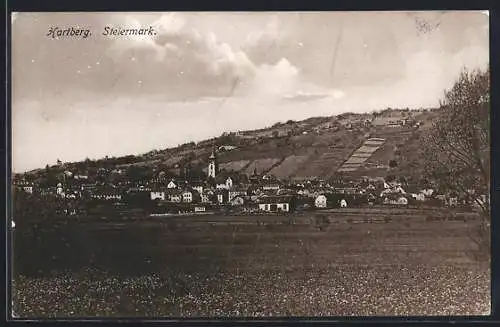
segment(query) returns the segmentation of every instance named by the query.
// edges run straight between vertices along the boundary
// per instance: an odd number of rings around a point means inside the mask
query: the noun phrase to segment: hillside
[[[422,137],[439,114],[439,110],[419,110],[415,111],[388,109],[381,112],[368,114],[353,114],[349,113],[330,117],[316,117],[301,121],[290,121],[276,124],[271,127],[252,131],[232,131],[213,139],[205,140],[198,143],[191,142],[174,148],[153,151],[137,156],[132,155],[116,158],[105,158],[95,161],[89,160],[73,163],[63,163],[47,168],[61,173],[69,171],[76,175],[96,175],[99,170],[105,170],[120,175],[125,175],[131,171],[147,171],[148,175],[156,176],[160,173],[173,176],[182,174],[186,167],[202,176],[206,173],[208,158],[215,144],[221,170],[238,172],[251,176],[254,172],[273,175],[281,179],[299,180],[312,179],[329,179],[340,175],[355,178],[364,177],[383,177],[388,174],[419,177],[423,168],[420,152]],[[29,172],[37,176],[43,175],[44,169]]]

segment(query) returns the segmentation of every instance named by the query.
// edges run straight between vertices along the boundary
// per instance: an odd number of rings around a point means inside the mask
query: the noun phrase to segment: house
[[[122,195],[116,190],[110,188],[106,188],[106,189],[97,190],[94,194],[91,195],[91,198],[97,200],[104,200],[109,201],[120,200],[122,199]]]
[[[452,206],[457,206],[458,204],[458,197],[450,197],[448,200],[448,205],[454,207]]]
[[[171,202],[178,203],[182,202],[182,192],[176,189],[167,189],[165,192],[165,199]]]
[[[203,193],[200,194],[200,201],[203,203],[216,203],[217,201],[217,197],[213,191],[209,189],[205,189]]]
[[[166,198],[165,195],[166,195],[164,191],[152,191],[151,190],[150,195],[151,200],[163,200],[163,202]]]
[[[276,191],[280,189],[280,185],[277,183],[266,183],[261,186],[262,190],[267,191]]]
[[[204,212],[206,211],[206,207],[204,206],[195,206],[194,208],[194,212]]]
[[[406,197],[398,195],[393,193],[394,194],[390,194],[385,197],[383,202],[384,204],[397,205],[408,205],[408,200]]]
[[[402,196],[397,199],[397,204],[400,205],[408,205],[408,199],[406,197],[402,197]]]
[[[346,208],[348,205],[347,201],[345,199],[341,199],[340,202],[340,207],[342,208]]]
[[[228,176],[225,180],[221,181],[220,181],[216,184],[216,188],[219,189],[227,189],[227,190],[233,187],[234,181],[233,183],[233,178],[229,177]]]
[[[81,197],[81,193],[79,191],[73,190],[67,190],[65,193],[65,198],[68,199],[74,199],[79,198]],[[121,200],[121,197],[120,198]]]
[[[397,184],[389,188],[387,188],[383,190],[380,194],[380,197],[384,197],[389,194],[406,194],[406,192],[402,187],[401,185]]]
[[[190,203],[194,201],[194,192],[191,190],[187,189],[183,191],[181,197],[182,195],[182,202],[189,203]]]
[[[31,185],[25,185],[24,187],[23,185],[21,189],[25,192],[31,194],[33,194],[33,186]]]
[[[326,208],[327,206],[327,200],[326,196],[321,194],[322,195],[317,196],[315,200],[315,207],[318,208]]]
[[[56,190],[56,194],[61,197],[64,197],[65,196],[63,187],[61,183],[58,183],[57,186]]]
[[[172,180],[167,184],[167,188],[169,189],[173,189],[177,188],[177,184]]]
[[[425,201],[425,199],[426,199],[424,194],[422,193],[411,193],[411,196],[414,200],[419,201]]]
[[[290,212],[295,208],[292,208],[293,198],[289,196],[267,196],[259,198],[259,210],[269,212]]]
[[[248,193],[243,189],[233,189],[228,191],[228,200],[230,201],[235,197],[241,195],[245,195]]]
[[[221,145],[223,146],[219,146],[218,150],[221,151],[230,151],[237,148],[236,146],[228,145]]]
[[[241,206],[245,204],[244,198],[243,197],[238,195],[238,196],[235,197],[229,200],[229,203],[233,206]]]
[[[367,196],[367,202],[370,204],[372,204],[376,202],[377,198],[374,194],[370,193]]]
[[[211,203],[211,201],[209,195],[205,193],[201,194],[201,202],[204,203]]]
[[[217,189],[215,193],[217,200],[217,201],[219,204],[223,204],[227,203],[229,199],[228,196],[228,191],[225,189]]]
[[[354,187],[337,187],[339,188],[335,188],[335,192],[339,194],[354,194],[358,193],[358,190]]]

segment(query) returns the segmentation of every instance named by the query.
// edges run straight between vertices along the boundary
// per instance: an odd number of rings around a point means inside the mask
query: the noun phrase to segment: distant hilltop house
[[[22,180],[20,181],[15,181],[14,183],[17,188],[22,190],[27,193],[32,194],[33,194],[34,190],[34,184],[30,182]]]
[[[414,121],[412,118],[404,116],[400,114],[396,114],[392,116],[380,116],[373,119],[371,123],[374,127],[375,126],[400,127],[412,125]]]
[[[237,148],[236,146],[228,145],[221,145],[223,146],[219,146],[218,149],[220,151],[229,151],[233,150]]]

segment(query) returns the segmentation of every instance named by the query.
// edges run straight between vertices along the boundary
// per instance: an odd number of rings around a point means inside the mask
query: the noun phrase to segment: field
[[[295,171],[299,169],[303,165],[305,164],[308,159],[308,156],[294,156],[296,155],[288,157],[280,164],[272,169],[269,173],[270,174],[282,179],[293,175]]]
[[[484,315],[490,312],[490,275],[488,266],[476,260],[476,246],[468,236],[479,222],[476,214],[423,209],[372,208],[368,209],[341,209],[291,216],[215,216],[151,219],[129,221],[68,223],[41,234],[31,244],[23,244],[15,233],[14,310],[19,317],[48,316],[187,316],[192,317],[215,316],[331,316],[372,315]]]

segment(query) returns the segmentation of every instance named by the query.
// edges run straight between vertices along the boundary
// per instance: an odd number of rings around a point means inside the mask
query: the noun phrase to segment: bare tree
[[[440,106],[440,117],[434,124],[429,133],[425,138],[425,147],[423,152],[426,164],[426,170],[430,177],[437,181],[439,185],[451,192],[466,194],[481,208],[484,227],[489,227],[491,217],[489,200],[490,188],[490,88],[489,69],[484,71],[480,70],[468,71],[464,69],[451,89],[446,91]],[[486,195],[486,200],[481,195]]]

